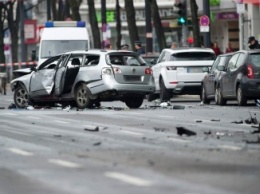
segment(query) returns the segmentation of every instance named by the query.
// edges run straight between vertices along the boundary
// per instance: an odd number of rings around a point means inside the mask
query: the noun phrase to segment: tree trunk
[[[198,7],[196,1],[197,0],[190,0],[191,12],[192,17],[193,31],[193,36],[194,44],[193,42],[194,47],[201,47],[201,42],[199,26],[198,13]]]
[[[57,21],[58,19],[57,17],[58,13],[57,15],[56,1],[54,0],[51,1],[52,17],[53,15],[52,21]]]
[[[4,17],[3,19],[4,15],[4,7],[3,5],[5,4],[1,3],[0,4],[0,63],[5,63],[4,47],[4,25],[3,27],[4,21]]]
[[[119,0],[116,0],[116,26],[117,36],[116,45],[117,49],[120,49],[121,45],[121,41],[122,37],[121,32],[121,26],[120,13],[120,9]]]
[[[88,6],[89,16],[89,20],[91,28],[93,39],[94,48],[101,48],[101,44],[100,29],[99,29],[97,20],[95,7],[94,4],[94,0],[88,0]]]
[[[134,43],[134,42],[139,40],[138,30],[136,25],[135,12],[134,6],[133,4],[133,0],[125,0],[125,9],[127,17],[127,21],[129,34],[132,48],[134,49],[132,50],[135,50]]]
[[[69,0],[70,6],[72,13],[72,20],[78,21],[82,20],[81,19],[79,12],[79,8],[82,1],[80,0]]]
[[[156,33],[158,43],[159,47],[159,52],[163,51],[161,50],[165,48],[166,48],[166,42],[165,38],[164,29],[162,25],[161,20],[159,13],[159,11],[157,10],[159,10],[156,0],[150,0],[151,2],[151,6],[153,21],[154,26]]]

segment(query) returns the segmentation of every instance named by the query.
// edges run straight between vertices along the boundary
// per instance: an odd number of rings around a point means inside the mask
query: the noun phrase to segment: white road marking
[[[6,115],[17,116],[19,114],[10,113],[6,113]]]
[[[129,131],[123,130],[122,132],[122,130],[119,132],[132,135],[141,136],[145,135],[144,134],[136,132]]]
[[[62,160],[56,159],[49,159],[48,162],[51,163],[59,165],[64,167],[73,168],[78,168],[81,166],[79,164],[72,162]]]
[[[125,174],[114,172],[106,172],[105,175],[107,177],[115,179],[132,185],[139,186],[151,186],[152,184],[152,182],[144,179],[132,176]]]
[[[167,138],[170,140],[177,143],[188,143],[191,141],[182,139],[171,137],[171,138]]]
[[[37,119],[37,120],[40,119],[39,117],[29,116],[26,118]]]
[[[143,113],[131,112],[127,112],[127,114],[140,115],[144,114]]]
[[[28,152],[17,148],[9,148],[8,150],[13,153],[24,156],[33,156],[33,153]]]
[[[55,122],[66,124],[70,123],[68,122],[58,120],[55,120]]]
[[[235,151],[243,149],[241,147],[235,146],[225,145],[221,145],[219,146],[218,147],[218,148],[231,150],[235,150]]]

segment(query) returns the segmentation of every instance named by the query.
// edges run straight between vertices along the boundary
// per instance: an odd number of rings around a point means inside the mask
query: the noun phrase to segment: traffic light
[[[174,4],[174,6],[178,8],[177,12],[178,16],[177,22],[178,20],[178,25],[186,25],[187,23],[187,16],[186,9],[187,9],[186,5],[186,1],[184,0],[180,1],[179,2]]]

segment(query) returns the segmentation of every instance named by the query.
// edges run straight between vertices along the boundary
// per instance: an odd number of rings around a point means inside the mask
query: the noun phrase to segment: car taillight
[[[113,73],[111,68],[103,68],[101,72],[103,76],[104,75],[112,75]]]
[[[178,68],[174,66],[167,66],[166,69],[169,70],[176,70]]]
[[[147,74],[151,75],[152,73],[152,69],[150,68],[146,68],[145,70],[145,74]]]
[[[113,67],[113,70],[115,74],[119,74],[122,73],[121,69],[117,67]]]
[[[254,78],[254,73],[253,66],[249,64],[247,67],[247,77],[250,79]]]

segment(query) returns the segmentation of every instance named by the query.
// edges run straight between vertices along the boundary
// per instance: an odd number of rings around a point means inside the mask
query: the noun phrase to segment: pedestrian
[[[171,47],[171,49],[176,49],[177,47],[177,43],[176,42],[172,42]]]
[[[213,44],[212,48],[216,55],[217,56],[221,54],[221,52],[218,46],[218,42],[215,41]]]
[[[248,45],[250,49],[260,49],[260,45],[257,40],[256,40],[254,36],[250,36],[248,39]]]
[[[145,53],[144,49],[143,49],[140,41],[135,41],[135,48],[137,53],[141,54],[145,54]]]
[[[121,50],[125,50],[128,51],[129,49],[129,45],[128,44],[125,44],[121,45]]]
[[[112,50],[112,45],[110,44],[106,44],[105,47],[106,50]]]
[[[230,53],[235,51],[233,49],[231,43],[231,41],[230,43],[229,41],[228,46],[226,49],[226,53]]]

